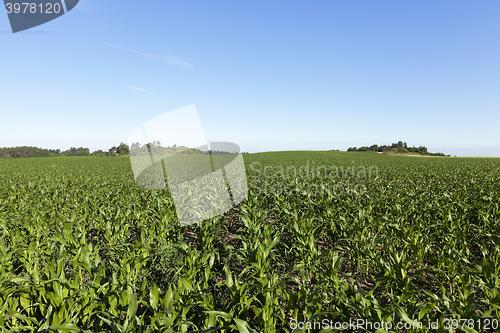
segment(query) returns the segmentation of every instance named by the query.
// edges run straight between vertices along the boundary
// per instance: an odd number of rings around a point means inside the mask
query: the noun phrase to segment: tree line
[[[191,148],[184,146],[178,146],[175,144],[172,146],[168,146],[166,147],[162,146],[160,141],[154,141],[151,143],[145,144],[141,144],[137,142],[131,144],[130,151],[132,156],[137,156],[153,154],[162,155],[180,154],[187,155],[221,155],[234,154],[226,151],[221,151],[213,150],[203,151],[199,149],[195,148]]]
[[[450,156],[440,152],[434,153],[429,152],[425,146],[414,147],[416,146],[408,147],[406,142],[399,141],[398,143],[393,143],[390,145],[382,145],[380,146],[376,144],[369,146],[363,146],[358,148],[356,147],[351,147],[346,151],[366,151],[385,152],[389,152],[397,154],[409,153],[413,153],[422,155],[437,156]]]
[[[60,153],[60,150],[44,149],[36,147],[26,146],[22,146],[20,147],[4,148],[0,148],[0,158],[10,158],[33,157],[49,157],[61,154]]]
[[[8,147],[0,148],[0,158],[15,158],[38,157],[70,156],[125,156],[129,155],[129,146],[122,142],[120,145],[111,147],[108,151],[98,150],[91,152],[89,148],[81,147],[72,147],[67,150],[63,151],[59,149],[45,149],[37,147],[28,146]]]
[[[155,141],[152,143],[141,145],[138,143],[133,143],[131,147],[122,142],[118,145],[110,148],[106,151],[98,150],[91,152],[89,148],[81,147],[72,147],[67,150],[63,151],[59,149],[46,149],[29,146],[10,147],[0,148],[0,158],[15,158],[38,157],[71,156],[97,156],[101,157],[110,156],[129,156],[132,150],[132,155],[167,154],[203,154],[205,155],[210,154],[214,155],[231,154],[227,152],[217,151],[202,151],[198,149],[175,145],[166,147],[163,147],[159,141]]]

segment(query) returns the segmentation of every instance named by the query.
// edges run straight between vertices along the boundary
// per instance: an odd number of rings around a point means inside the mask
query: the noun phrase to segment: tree
[[[116,149],[117,151],[117,147],[114,146],[110,148],[106,154],[108,156],[116,156],[117,154]]]
[[[414,147],[408,147],[406,142],[399,141],[398,143],[393,143],[390,145],[383,145],[379,146],[375,144],[371,146],[363,146],[359,148],[355,147],[349,147],[346,151],[373,151],[384,152],[389,151],[395,153],[410,153],[408,152],[417,153],[423,155],[446,156],[442,153],[430,153],[425,146]]]
[[[53,156],[57,153],[53,150],[45,149],[35,147],[21,146],[23,147],[0,148],[0,158],[15,158],[22,157],[20,158],[29,157],[48,157]]]
[[[121,142],[119,146],[117,147],[116,148],[116,152],[121,156],[129,155],[130,154],[130,150],[129,146],[122,142]],[[159,140],[158,143],[159,145]]]

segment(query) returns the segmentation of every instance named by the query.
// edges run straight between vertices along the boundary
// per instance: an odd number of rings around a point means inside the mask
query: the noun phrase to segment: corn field
[[[180,227],[169,190],[146,190],[135,185],[129,158],[66,157],[0,160],[0,328],[5,332],[383,332],[499,332],[500,305],[500,159],[460,158],[418,158],[354,152],[281,152],[244,155],[249,191],[247,198],[235,208],[202,223]],[[343,323],[362,319],[375,323],[394,323],[394,327],[323,327],[317,323]],[[395,323],[422,323],[423,327],[396,329]]]

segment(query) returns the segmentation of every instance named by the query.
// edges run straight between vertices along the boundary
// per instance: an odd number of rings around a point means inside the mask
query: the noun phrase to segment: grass
[[[283,332],[300,331],[298,323],[314,332],[321,331],[316,324],[323,320],[339,323],[359,319],[374,322],[391,322],[395,326],[387,331],[411,332],[444,331],[445,326],[468,319],[476,331],[494,332],[500,318],[500,159],[462,158],[418,159],[364,152],[275,152],[244,155],[250,194],[242,204],[219,216],[195,225],[180,228],[169,191],[141,189],[135,184],[128,159],[77,157],[0,159],[0,325],[4,331],[165,332],[205,332],[217,330],[225,332]],[[422,323],[422,328],[395,329],[397,322]],[[471,331],[468,326],[457,325],[457,331]],[[350,331],[376,331],[361,327]],[[436,321],[440,329],[428,328]]]

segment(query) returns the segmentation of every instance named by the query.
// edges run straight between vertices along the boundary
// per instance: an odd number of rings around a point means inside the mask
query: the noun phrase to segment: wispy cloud
[[[171,65],[177,66],[189,69],[194,69],[194,66],[181,58],[174,56],[165,56],[163,59],[165,62]]]
[[[171,55],[165,55],[151,54],[138,51],[126,48],[116,45],[107,43],[103,43],[103,45],[114,48],[126,51],[135,54],[139,55],[147,59],[159,62],[168,64],[174,66],[181,67],[187,69],[194,69],[195,67],[191,64],[185,60],[179,57]]]
[[[150,91],[139,87],[124,85],[124,87],[134,90],[147,93],[151,94],[155,94],[154,93]]]

